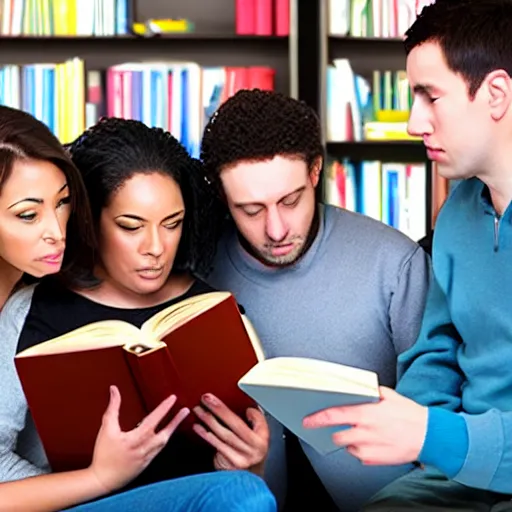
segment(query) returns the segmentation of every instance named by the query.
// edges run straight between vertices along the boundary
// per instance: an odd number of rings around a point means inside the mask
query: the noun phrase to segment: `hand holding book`
[[[266,419],[259,409],[252,407],[248,408],[246,414],[248,423],[242,418],[229,409],[220,399],[211,394],[204,394],[201,405],[194,407],[193,412],[205,426],[198,423],[193,425],[194,431],[217,450],[214,459],[214,467],[218,470],[246,469],[262,476],[264,463],[269,447],[270,434]]]
[[[123,432],[119,423],[119,415],[122,399],[117,386],[110,386],[110,401],[102,419],[102,423],[96,439],[92,463],[88,469],[101,486],[103,493],[110,493],[119,489],[130,482],[141,473],[164,447],[181,422],[189,415],[190,410],[186,408],[180,409],[168,423],[159,428],[165,418],[176,403],[176,396],[172,395],[166,399],[141,421],[137,427],[127,432]]]

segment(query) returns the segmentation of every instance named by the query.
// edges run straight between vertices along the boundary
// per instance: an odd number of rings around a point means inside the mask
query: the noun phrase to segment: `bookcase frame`
[[[370,80],[373,69],[398,71],[405,69],[405,52],[400,38],[357,37],[328,35],[328,23],[327,0],[307,0],[307,2],[299,2],[299,33],[304,34],[303,40],[299,47],[300,70],[298,78],[299,88],[299,97],[304,100],[318,112],[323,126],[323,140],[328,155],[339,159],[348,158],[355,160],[378,160],[408,163],[425,163],[427,172],[426,189],[426,234],[430,234],[433,227],[433,216],[439,205],[434,202],[432,191],[433,181],[432,176],[433,172],[432,163],[428,160],[423,142],[410,140],[392,141],[331,142],[326,140],[327,114],[326,96],[327,88],[327,67],[337,58],[348,58],[355,72]]]

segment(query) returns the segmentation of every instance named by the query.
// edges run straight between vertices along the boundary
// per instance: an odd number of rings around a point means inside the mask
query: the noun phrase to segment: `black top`
[[[49,339],[59,336],[89,323],[105,320],[122,320],[139,327],[156,313],[177,302],[199,294],[215,290],[201,280],[196,280],[187,292],[176,298],[155,306],[138,309],[123,309],[100,304],[71,291],[52,280],[43,280],[35,289],[31,305],[18,344],[18,352]],[[167,445],[151,464],[129,487],[134,487],[166,479],[215,470],[213,464],[214,449],[197,436],[197,444],[191,441],[189,437],[183,437],[175,433]]]

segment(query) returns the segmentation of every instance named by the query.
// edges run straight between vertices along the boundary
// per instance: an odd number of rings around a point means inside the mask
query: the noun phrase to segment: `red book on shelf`
[[[255,34],[262,36],[271,36],[273,33],[273,0],[255,0]]]
[[[156,314],[143,325],[141,329],[122,321],[106,321],[90,324],[64,335],[27,349],[16,355],[15,364],[32,416],[53,471],[73,470],[87,467],[91,462],[95,440],[108,402],[110,385],[117,385],[121,394],[120,424],[123,431],[131,430],[166,397],[176,393],[177,399],[169,418],[182,407],[192,408],[199,404],[203,393],[210,392],[219,397],[236,413],[244,417],[247,407],[254,406],[254,401],[238,388],[238,380],[263,357],[259,341],[249,321],[240,312],[233,296],[226,292],[211,292],[184,300]],[[180,426],[181,431],[200,440],[190,427],[195,418],[192,413]]]
[[[254,66],[249,68],[249,88],[258,88],[263,90],[274,91],[274,83],[275,71],[273,68],[260,66]]]
[[[290,0],[275,0],[275,25],[276,29],[275,32],[277,36],[289,36],[290,14]]]
[[[235,0],[235,31],[237,35],[255,35],[255,0]]]

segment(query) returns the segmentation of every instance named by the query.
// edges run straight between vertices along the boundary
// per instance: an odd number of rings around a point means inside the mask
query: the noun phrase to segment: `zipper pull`
[[[499,244],[499,221],[498,217],[494,214],[494,252],[498,252]]]

